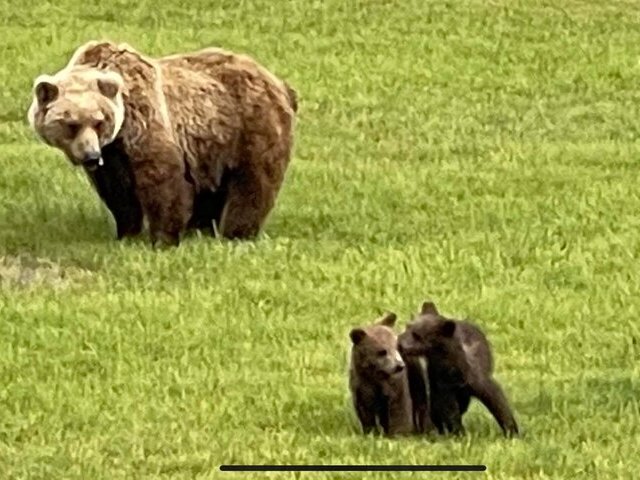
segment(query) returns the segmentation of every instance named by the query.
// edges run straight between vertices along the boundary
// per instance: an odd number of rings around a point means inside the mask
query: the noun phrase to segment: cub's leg
[[[405,378],[401,386],[395,389],[392,395],[387,398],[385,416],[385,421],[386,427],[384,431],[386,435],[391,436],[412,434],[415,431],[412,410],[412,403],[408,385]]]
[[[462,424],[462,416],[460,412],[457,396],[455,391],[444,389],[432,389],[432,402],[431,406],[434,423],[440,434],[448,432],[456,435],[460,435],[464,434],[464,428]]]
[[[483,403],[492,414],[500,426],[505,436],[515,436],[519,435],[519,429],[512,411],[505,395],[500,385],[491,378],[487,378],[472,385],[474,395]]]
[[[355,392],[353,401],[357,416],[361,424],[362,430],[364,434],[369,434],[375,429],[376,425],[375,398],[368,392],[360,389]]]

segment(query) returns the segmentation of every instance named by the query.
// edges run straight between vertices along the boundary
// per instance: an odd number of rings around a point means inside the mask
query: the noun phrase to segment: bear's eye
[[[412,332],[412,336],[414,340],[420,342],[422,339],[420,335],[416,332]]]
[[[80,124],[74,122],[70,122],[66,124],[66,129],[68,137],[72,138],[76,137],[80,129]]]
[[[93,125],[94,130],[98,131],[96,132],[101,132],[103,128],[104,124],[104,122],[102,121],[96,121]]]
[[[387,350],[385,349],[380,349],[382,350],[378,350],[377,355],[381,357],[387,355]]]

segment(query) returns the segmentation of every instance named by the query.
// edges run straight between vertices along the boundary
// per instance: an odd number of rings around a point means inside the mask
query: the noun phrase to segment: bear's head
[[[350,336],[353,345],[352,350],[353,365],[359,372],[370,377],[385,380],[404,371],[405,365],[397,347],[397,337],[392,328],[397,318],[394,313],[387,313],[373,325],[351,329]]]
[[[123,97],[124,83],[122,77],[115,72],[80,66],[64,69],[54,75],[41,75],[35,80],[33,88],[33,100],[28,112],[29,123],[39,137],[47,144],[61,150],[74,165],[81,165],[91,170],[102,164],[101,149],[115,139],[120,131],[124,120],[124,108]]]
[[[414,319],[407,324],[405,331],[398,336],[398,342],[399,348],[403,355],[409,356],[422,355],[428,355],[435,350],[447,350],[449,345],[455,342],[454,335],[456,328],[456,322],[440,315],[434,303],[430,302],[424,302],[420,312]]]

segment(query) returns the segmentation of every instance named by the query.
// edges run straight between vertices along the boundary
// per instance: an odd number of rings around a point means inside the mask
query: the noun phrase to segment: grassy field
[[[217,470],[221,463],[484,463],[487,473],[420,474],[419,478],[632,478],[638,472],[637,441],[640,434],[639,259],[640,10],[633,1],[342,1],[191,1],[180,7],[169,1],[0,0],[0,78],[0,479],[254,478]],[[154,252],[145,239],[116,243],[112,221],[85,178],[58,153],[38,142],[25,123],[33,77],[59,69],[79,43],[106,36],[157,55],[215,45],[252,54],[299,90],[300,107],[295,156],[277,207],[258,242],[235,243],[191,235],[178,250]],[[395,310],[404,323],[426,297],[434,300],[446,315],[474,318],[489,334],[496,354],[496,373],[511,398],[524,434],[520,440],[503,440],[493,419],[475,402],[465,418],[466,438],[388,440],[361,436],[349,403],[346,374],[350,327],[372,321],[382,310]],[[355,474],[271,474],[268,478],[363,478]],[[372,474],[364,478],[392,478],[390,474]]]

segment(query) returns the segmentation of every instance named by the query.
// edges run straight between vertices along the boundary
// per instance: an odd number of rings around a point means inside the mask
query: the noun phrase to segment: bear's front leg
[[[129,160],[120,141],[116,141],[102,148],[103,165],[92,169],[84,169],[100,197],[112,214],[116,223],[118,240],[138,235],[142,231],[143,217],[142,208],[136,193],[134,179]]]
[[[137,142],[136,155],[131,155],[134,174],[139,197],[142,208],[148,220],[152,246],[160,245],[177,246],[180,242],[180,236],[186,228],[192,211],[194,198],[194,189],[185,177],[185,168],[180,151],[176,145],[169,141],[160,141],[148,138]]]

